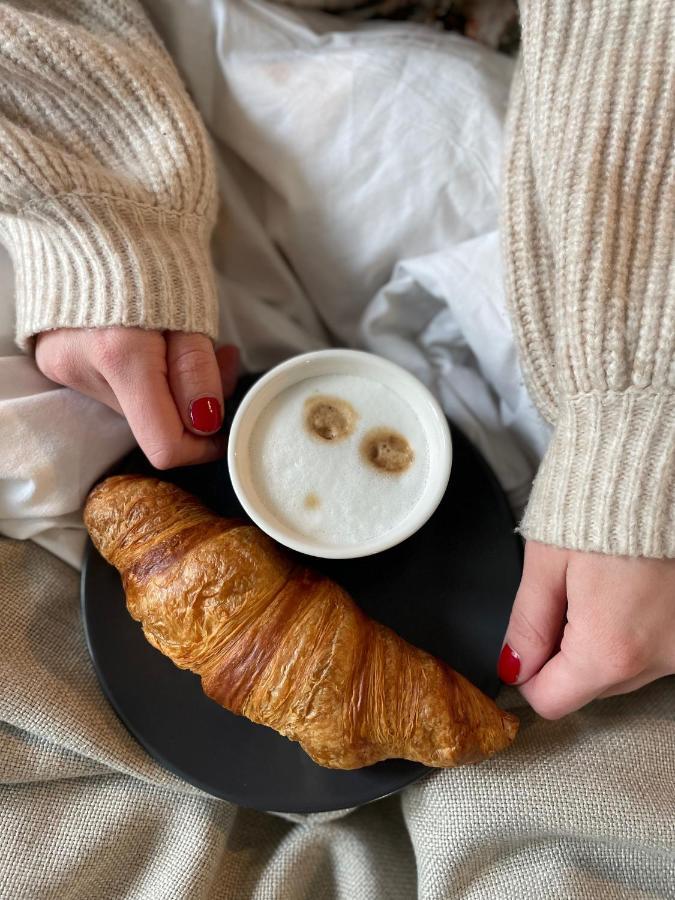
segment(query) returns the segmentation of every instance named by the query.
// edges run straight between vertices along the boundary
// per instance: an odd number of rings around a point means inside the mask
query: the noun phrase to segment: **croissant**
[[[316,763],[331,768],[354,769],[389,758],[403,758],[439,768],[479,761],[512,743],[519,724],[448,665],[404,641],[390,629],[368,618],[337,584],[294,561],[256,527],[216,516],[191,496],[172,484],[146,477],[117,475],[102,482],[89,494],[84,513],[86,526],[97,549],[121,574],[129,612],[141,624],[147,640],[180,667],[199,674],[206,695],[230,711],[267,726],[297,742]]]

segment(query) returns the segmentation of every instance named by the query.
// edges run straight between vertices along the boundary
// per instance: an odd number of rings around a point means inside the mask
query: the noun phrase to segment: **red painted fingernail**
[[[519,655],[506,643],[501,652],[498,663],[497,669],[500,680],[507,684],[513,684],[517,681],[520,670],[521,663]]]
[[[193,427],[198,431],[208,434],[212,433],[218,430],[222,423],[222,416],[221,405],[217,398],[208,396],[196,399],[191,402],[189,408],[189,416]]]

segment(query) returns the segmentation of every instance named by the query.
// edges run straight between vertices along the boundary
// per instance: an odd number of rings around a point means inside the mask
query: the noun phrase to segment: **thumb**
[[[567,602],[566,589],[567,551],[530,540],[526,545],[523,575],[511,615],[498,665],[498,673],[501,680],[508,684],[521,684],[527,681],[541,669],[557,647],[563,629]]]
[[[166,332],[168,378],[171,390],[179,413],[187,430],[199,435],[212,434],[218,431],[221,426],[223,418],[223,396],[222,383],[218,364],[211,341],[206,335],[196,333]]]

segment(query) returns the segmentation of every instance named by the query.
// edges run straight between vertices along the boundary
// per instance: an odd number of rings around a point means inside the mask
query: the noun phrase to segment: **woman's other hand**
[[[227,439],[218,432],[222,424],[224,401],[234,390],[238,372],[238,353],[235,347],[227,346],[215,351],[211,340],[203,334],[149,331],[137,328],[111,327],[90,329],[62,329],[41,333],[36,342],[36,361],[40,370],[51,380],[101,401],[125,417],[136,439],[149,461],[158,469],[207,462],[223,456]]]
[[[565,550],[529,540],[526,547],[524,572],[511,616],[499,664],[499,675],[506,683],[517,684],[525,698],[537,712],[545,718],[556,719],[578,709],[595,698],[630,692],[660,677],[675,673],[675,559],[628,558]]]

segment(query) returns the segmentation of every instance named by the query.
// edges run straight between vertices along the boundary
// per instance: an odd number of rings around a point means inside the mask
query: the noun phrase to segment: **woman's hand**
[[[545,718],[557,719],[581,707],[595,698],[630,692],[660,677],[675,673],[675,560],[617,557],[566,550],[531,541],[526,546],[524,573],[511,616],[499,664],[499,675],[506,683],[518,685],[525,698],[537,712]]]
[[[202,334],[148,331],[136,328],[112,327],[91,329],[61,329],[40,334],[37,339],[36,360],[39,369],[50,379],[103,402],[126,418],[135,437],[149,461],[159,469],[210,461],[224,455],[226,438],[217,433],[222,423],[224,397],[228,397],[234,389],[238,372],[238,352],[231,346],[214,351],[211,340]]]

